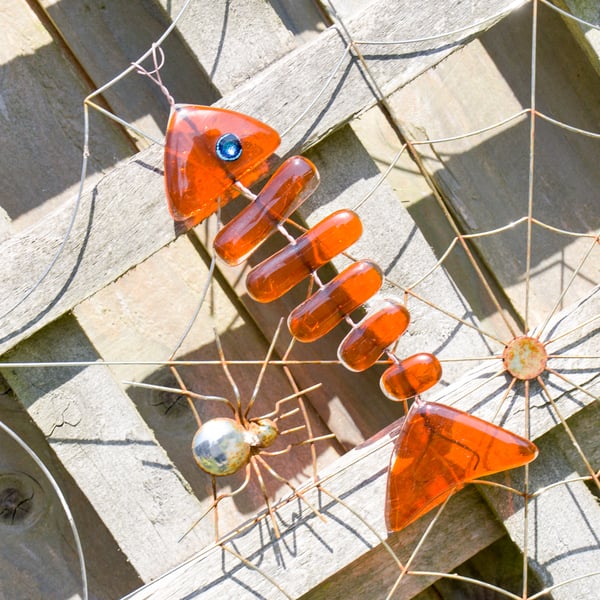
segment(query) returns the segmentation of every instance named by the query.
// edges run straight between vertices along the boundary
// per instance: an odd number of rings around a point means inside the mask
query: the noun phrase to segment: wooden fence
[[[541,448],[525,482],[500,476],[496,481],[538,490],[573,478],[530,501],[526,529],[519,500],[496,487],[470,486],[456,495],[425,538],[430,516],[387,538],[383,516],[386,478],[395,422],[404,411],[379,393],[378,370],[352,375],[331,361],[343,332],[295,349],[290,372],[299,387],[324,384],[306,397],[314,435],[335,434],[334,439],[316,445],[322,487],[305,493],[327,519],[324,524],[296,498],[277,509],[283,537],[274,539],[267,520],[246,524],[263,505],[258,484],[220,509],[220,533],[243,527],[224,549],[214,543],[212,518],[182,536],[213,503],[210,482],[194,465],[188,450],[195,426],[190,413],[164,395],[127,385],[126,380],[175,385],[167,369],[160,366],[178,342],[208,278],[214,218],[188,232],[172,222],[165,205],[161,146],[140,134],[161,141],[170,108],[159,87],[133,71],[92,100],[135,128],[130,129],[92,110],[88,148],[84,147],[83,99],[138,59],[162,34],[183,5],[183,1],[5,0],[0,9],[3,46],[0,134],[3,144],[0,238],[2,375],[7,382],[0,406],[0,420],[20,434],[48,466],[67,497],[82,537],[92,598],[385,598],[416,545],[424,539],[415,559],[393,598],[476,598],[481,588],[439,575],[454,572],[521,593],[524,554],[533,592],[575,579],[548,592],[546,598],[591,598],[599,583],[599,558],[600,506],[588,470],[598,470],[598,297],[592,292],[600,278],[596,239],[600,218],[598,152],[600,126],[599,31],[563,17],[544,2],[474,1],[468,3],[385,1],[334,3],[250,0],[192,1],[163,45],[166,59],[161,76],[178,103],[213,104],[250,114],[283,133],[278,157],[303,152],[319,167],[322,185],[298,215],[309,226],[336,208],[357,208],[366,231],[351,255],[376,260],[385,271],[388,292],[398,293],[431,272],[408,296],[413,321],[398,347],[400,356],[428,350],[444,360],[444,381],[428,396],[491,420],[508,383],[497,360],[469,360],[497,354],[523,323],[561,339],[551,352],[561,358],[542,386],[517,384],[501,425],[523,434],[524,395],[530,404],[529,434]],[[6,490],[17,490],[26,504],[0,522],[6,542],[0,552],[0,596],[11,598],[72,598],[81,593],[76,551],[61,507],[40,468],[5,434],[0,434],[0,516],[8,514]],[[265,306],[248,299],[243,283],[244,268],[218,268],[210,295],[177,357],[203,364],[181,369],[189,389],[221,396],[228,383],[217,360],[216,329],[228,359],[243,362],[263,358],[278,323],[302,297],[302,291]],[[277,469],[296,486],[310,480],[311,454],[307,448],[276,461]],[[264,382],[258,413],[291,392],[284,370],[273,370]],[[438,261],[458,233],[479,234],[507,225],[506,231],[469,241],[476,267],[458,250],[439,268]],[[231,367],[244,399],[250,396],[260,365],[241,364]],[[564,0],[558,7],[597,24],[599,16],[581,0]],[[538,115],[531,138],[531,107],[572,127],[560,127]],[[81,155],[89,155],[83,190],[78,196]],[[394,161],[403,140],[416,142],[412,149]],[[289,342],[282,335],[274,351],[282,357]],[[477,273],[479,269],[497,301],[492,303]],[[286,487],[276,482],[277,497],[286,497]],[[531,41],[537,42],[532,80]],[[563,236],[545,226],[582,234]],[[392,46],[368,42],[402,40]]]

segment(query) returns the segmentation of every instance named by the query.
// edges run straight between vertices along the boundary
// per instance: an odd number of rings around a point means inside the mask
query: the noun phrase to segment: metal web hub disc
[[[514,377],[521,380],[529,380],[538,377],[546,369],[547,355],[544,345],[538,339],[527,336],[521,336],[515,338],[508,343],[503,353],[503,363],[508,372]]]

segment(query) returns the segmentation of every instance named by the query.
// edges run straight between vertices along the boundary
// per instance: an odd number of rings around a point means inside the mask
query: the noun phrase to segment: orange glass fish
[[[279,145],[280,139],[276,131],[256,119],[225,109],[183,104],[174,104],[167,129],[164,156],[165,182],[168,205],[174,219],[195,226],[242,191],[254,201],[219,232],[215,240],[215,251],[225,262],[236,265],[247,259],[266,238],[282,227],[285,221],[317,188],[320,176],[314,165],[302,157],[292,157],[285,161],[255,197],[245,189],[268,173],[267,161]],[[538,451],[531,442],[494,425],[453,408],[417,399],[408,414],[397,441],[389,472],[386,520],[390,530],[401,529],[444,501],[452,493],[473,479],[525,464],[534,459]],[[316,271],[359,239],[363,227],[358,215],[348,210],[340,210],[330,215],[295,239],[287,232],[288,245],[253,268],[245,279],[248,293],[259,302],[269,302],[279,297],[307,277],[313,277],[319,289],[292,312],[288,322],[291,333],[303,341],[311,341],[324,335],[377,292],[382,282],[381,269],[369,261],[356,262],[326,285],[321,284]],[[360,371],[372,366],[404,332],[410,321],[409,311],[398,302],[388,300],[384,307],[353,326],[337,351],[341,362],[351,370]],[[431,354],[420,353],[401,360],[395,358],[380,380],[382,392],[393,401],[404,401],[427,390],[440,380],[442,372],[439,360]]]
[[[448,496],[474,479],[527,464],[537,456],[537,447],[528,440],[484,420],[445,405],[417,400],[410,409],[397,440],[390,464],[386,505],[386,521],[389,531],[399,531],[446,500]]]

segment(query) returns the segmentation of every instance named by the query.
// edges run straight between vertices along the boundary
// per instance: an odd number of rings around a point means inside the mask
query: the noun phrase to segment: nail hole
[[[45,511],[47,503],[46,497],[43,489],[34,478],[25,473],[20,472],[0,473],[0,528],[6,532],[27,529],[35,523]]]
[[[14,487],[8,487],[0,490],[0,521],[7,525],[13,525],[20,522],[25,519],[32,509],[32,502],[33,496],[25,497],[22,491]]]

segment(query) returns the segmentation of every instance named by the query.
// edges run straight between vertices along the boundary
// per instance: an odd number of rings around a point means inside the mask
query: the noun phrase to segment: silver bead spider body
[[[236,472],[248,463],[252,455],[273,444],[279,434],[276,424],[270,419],[250,420],[246,428],[232,418],[215,418],[206,422],[199,428],[192,441],[192,452],[199,467],[211,475],[218,476],[230,475]]]
[[[281,431],[279,424],[284,419],[299,412],[299,407],[281,413],[282,406],[296,398],[301,405],[302,396],[321,386],[317,384],[303,390],[297,390],[292,394],[277,401],[272,412],[259,417],[248,417],[257,397],[265,372],[271,358],[280,328],[280,322],[262,365],[249,401],[243,410],[239,390],[228,368],[219,337],[215,331],[215,338],[222,368],[231,386],[234,402],[222,396],[208,396],[188,390],[175,366],[170,367],[180,389],[154,385],[126,382],[135,385],[180,394],[186,397],[198,425],[191,444],[192,455],[198,467],[212,477],[213,502],[188,532],[200,522],[209,512],[214,511],[216,537],[219,541],[218,522],[218,504],[223,500],[237,495],[248,486],[253,474],[257,481],[269,515],[275,536],[279,538],[280,534],[263,475],[266,471],[271,477],[288,487],[294,496],[300,498],[314,513],[323,518],[317,510],[303,497],[302,493],[266,461],[267,457],[285,454],[300,445],[312,445],[316,441],[333,438],[333,433],[313,438],[308,426],[308,439],[288,445],[273,451],[268,450],[278,439],[307,428],[308,423]],[[232,417],[218,416],[203,422],[194,404],[197,400],[224,403],[232,413]],[[217,479],[234,474],[245,469],[245,475],[238,488],[230,492],[217,493]]]

